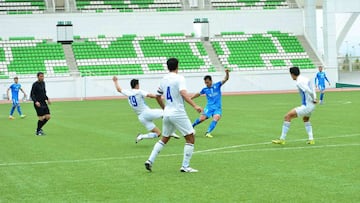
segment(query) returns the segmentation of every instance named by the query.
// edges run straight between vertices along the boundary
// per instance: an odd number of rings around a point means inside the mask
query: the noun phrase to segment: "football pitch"
[[[223,116],[212,134],[214,138],[205,138],[204,134],[211,120],[196,126],[195,152],[191,161],[191,166],[200,171],[196,173],[179,173],[183,155],[184,139],[176,140],[172,139],[162,151],[153,165],[153,172],[146,171],[144,165],[157,139],[146,139],[135,145],[135,138],[138,132],[146,132],[145,128],[139,123],[135,114],[129,107],[126,99],[98,101],[54,102],[50,107],[52,118],[43,129],[47,136],[34,136],[37,119],[31,102],[22,104],[22,109],[27,118],[21,120],[15,111],[16,120],[7,120],[11,104],[0,104],[0,202],[190,202],[355,202],[360,202],[360,91],[342,92],[326,92],[324,105],[318,105],[311,118],[316,145],[306,145],[307,135],[301,118],[292,121],[285,146],[271,144],[272,139],[279,138],[283,117],[289,109],[299,105],[300,99],[297,93],[285,94],[223,96]],[[200,115],[187,105],[188,114],[192,121]],[[155,100],[147,99],[149,106],[158,108]],[[205,106],[205,97],[194,100],[199,104]],[[161,129],[161,119],[155,122]]]

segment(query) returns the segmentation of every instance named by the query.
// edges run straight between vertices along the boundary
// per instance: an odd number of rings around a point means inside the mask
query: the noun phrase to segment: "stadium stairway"
[[[316,54],[312,47],[311,47],[309,43],[304,36],[296,36],[300,43],[307,53],[309,57],[313,62],[315,66],[321,65],[322,63],[319,58]]]
[[[69,69],[71,76],[80,76],[76,62],[74,55],[74,53],[71,44],[62,44],[63,48],[67,65],[69,68]]]
[[[206,51],[207,52],[210,59],[210,61],[215,69],[218,71],[223,69],[223,67],[213,47],[210,42],[211,41],[204,41],[203,44]]]

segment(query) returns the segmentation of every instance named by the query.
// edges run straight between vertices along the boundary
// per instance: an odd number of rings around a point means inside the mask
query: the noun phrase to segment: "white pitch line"
[[[138,156],[133,156],[115,157],[93,158],[86,159],[70,160],[62,160],[46,161],[30,162],[26,162],[0,163],[0,167],[13,166],[39,165],[51,164],[68,163],[96,162],[97,161],[121,160],[130,159],[137,159],[142,158],[146,159],[149,155],[142,155]],[[319,145],[303,147],[290,147],[274,148],[252,149],[238,150],[218,152],[219,153],[233,153],[237,152],[258,151],[270,151],[274,150],[309,149],[315,148],[336,147],[355,146],[359,146],[360,144],[354,143],[356,144],[349,144],[327,145]],[[224,150],[244,147],[251,146],[271,144],[271,142],[264,142],[260,143],[257,143],[237,145],[218,148],[215,148],[204,150],[197,151],[193,153],[200,154],[212,154],[212,152]],[[351,134],[336,136],[329,137],[317,138],[317,140],[322,139],[329,139],[349,137],[360,136],[360,132],[355,134]],[[183,156],[183,154],[172,154],[158,155],[162,157]],[[289,141],[287,142],[293,142],[304,141],[307,139],[299,139],[295,140]]]
[[[296,147],[277,147],[267,148],[249,149],[238,150],[224,151],[216,152],[216,154],[225,154],[232,153],[249,152],[253,152],[272,151],[291,150],[311,149],[327,148],[344,147],[356,146],[360,146],[360,143],[353,143],[349,144],[343,144],[325,145],[306,146]],[[202,152],[201,154],[207,155],[210,154],[214,154],[215,152],[211,151],[213,152]]]

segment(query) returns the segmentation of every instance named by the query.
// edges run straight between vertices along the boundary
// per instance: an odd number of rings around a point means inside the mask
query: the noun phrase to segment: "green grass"
[[[271,140],[280,136],[283,115],[291,108],[300,103],[299,94],[248,95],[232,96],[223,96],[223,117],[212,134],[214,138],[208,139],[203,136],[210,121],[197,126],[196,152],[193,156],[191,166],[199,170],[196,174],[185,174],[179,172],[182,156],[184,140],[171,140],[163,150],[154,164],[152,174],[146,171],[143,164],[148,157],[156,140],[144,140],[137,144],[134,143],[136,133],[145,131],[128,105],[126,100],[67,102],[55,102],[50,106],[52,118],[44,128],[48,136],[40,137],[33,136],[37,120],[31,103],[22,104],[23,112],[29,116],[23,120],[17,117],[14,121],[7,119],[11,104],[0,104],[0,202],[158,202],[325,202],[358,202],[360,198],[360,178],[359,171],[360,139],[359,118],[360,106],[360,92],[327,92],[324,105],[318,105],[311,119],[317,145],[309,146],[305,144],[307,136],[301,119],[293,120],[287,139],[286,145],[280,146],[270,144]],[[189,116],[193,121],[198,115],[194,110],[189,108]],[[205,105],[205,99],[202,97],[196,100],[200,105]],[[157,107],[154,100],[148,100],[150,106]],[[155,122],[161,127],[161,120]]]

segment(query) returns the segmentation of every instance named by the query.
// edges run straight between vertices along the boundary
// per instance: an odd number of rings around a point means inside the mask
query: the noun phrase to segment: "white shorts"
[[[302,105],[300,106],[295,108],[295,112],[296,111],[298,117],[310,117],[312,112],[314,111],[315,107],[315,105],[310,105],[304,106],[306,105]]]
[[[153,121],[153,120],[161,118],[163,115],[163,110],[161,109],[150,109],[143,112],[139,115],[138,116],[139,121],[143,124],[148,131],[150,131],[156,127],[156,126]]]
[[[163,133],[162,133],[164,137],[168,137],[172,134],[177,130],[184,136],[195,133],[195,131],[187,115],[181,115],[179,116],[165,116],[163,119]]]

